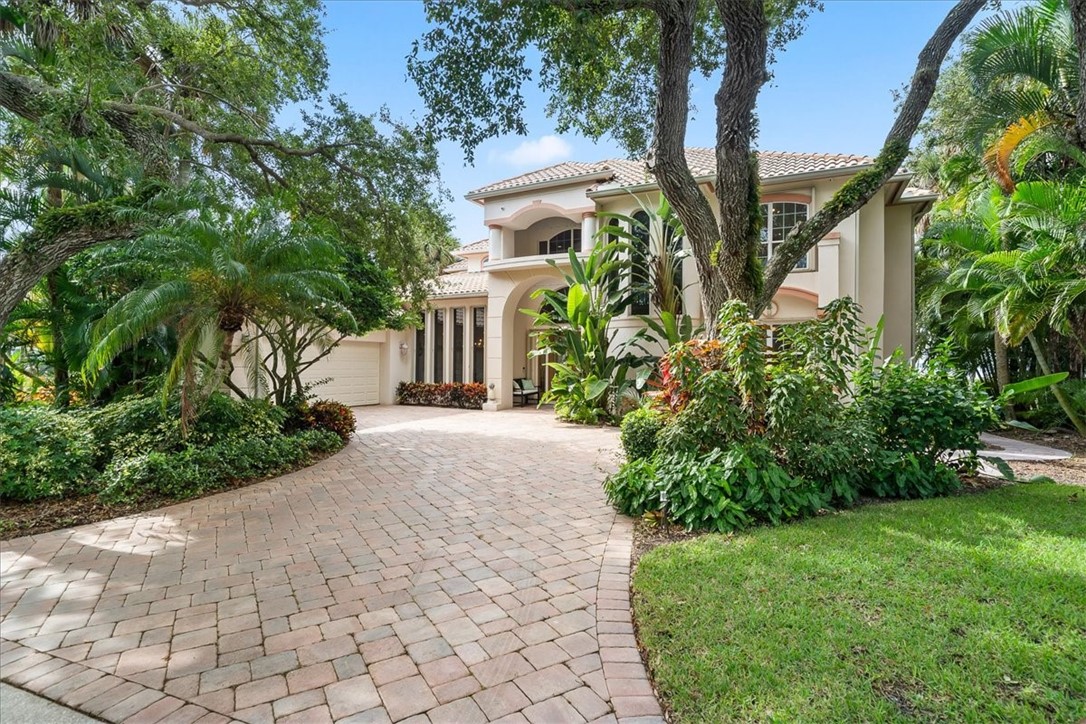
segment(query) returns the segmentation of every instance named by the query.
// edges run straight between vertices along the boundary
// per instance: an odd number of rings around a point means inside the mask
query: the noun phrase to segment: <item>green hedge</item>
[[[340,449],[345,420],[335,403],[324,403],[329,413],[314,422],[314,428],[289,435],[281,431],[288,413],[263,401],[240,401],[217,393],[205,401],[187,436],[182,435],[175,403],[163,408],[161,400],[153,398],[131,398],[101,407],[62,412],[38,406],[0,408],[0,499],[23,501],[96,492],[106,501],[133,500],[146,496],[192,497],[235,481],[272,475],[308,462],[313,455]]]
[[[96,444],[93,434],[79,418],[39,406],[26,406],[17,408],[0,408],[0,498],[25,501],[78,493],[88,486],[95,477]]]

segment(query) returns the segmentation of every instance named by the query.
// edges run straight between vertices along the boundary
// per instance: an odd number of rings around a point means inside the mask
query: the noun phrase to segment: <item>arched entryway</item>
[[[532,296],[540,288],[556,289],[566,285],[558,273],[544,274],[537,272],[531,273],[492,275],[488,304],[487,347],[488,351],[487,380],[489,401],[484,409],[499,410],[512,407],[514,379],[530,378],[541,388],[548,383],[550,376],[543,360],[530,360],[528,354],[535,348],[538,336],[533,318],[519,311],[523,309],[539,309],[542,299]]]

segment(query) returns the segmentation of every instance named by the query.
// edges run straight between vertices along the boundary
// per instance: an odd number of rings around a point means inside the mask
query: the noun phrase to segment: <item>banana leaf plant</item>
[[[520,310],[533,319],[540,330],[540,345],[530,356],[552,356],[546,364],[555,371],[551,385],[540,401],[554,403],[556,413],[562,418],[589,424],[617,422],[625,410],[635,406],[656,359],[644,346],[650,340],[645,329],[638,329],[626,340],[617,343],[618,332],[610,323],[629,306],[631,291],[621,281],[629,267],[626,244],[598,242],[583,260],[571,249],[569,253],[569,271],[562,269],[552,260],[547,261],[564,277],[566,289],[538,289],[532,296],[543,300],[539,311],[528,309]]]

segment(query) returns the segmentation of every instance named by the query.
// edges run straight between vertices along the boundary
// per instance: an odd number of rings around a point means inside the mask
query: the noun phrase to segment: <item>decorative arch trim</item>
[[[582,214],[595,213],[595,206],[587,206],[575,208],[566,208],[547,202],[536,200],[505,217],[489,220],[487,225],[497,225],[502,226],[511,224],[527,214],[536,215],[541,211],[551,211],[556,215],[567,219],[575,223],[580,219]],[[547,217],[540,217],[537,221]]]
[[[773,298],[780,296],[803,300],[810,302],[816,306],[818,305],[818,293],[797,287],[781,286],[777,291]]]

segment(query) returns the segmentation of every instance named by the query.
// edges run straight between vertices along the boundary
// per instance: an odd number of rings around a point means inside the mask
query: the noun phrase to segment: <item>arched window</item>
[[[581,251],[581,228],[574,228],[557,233],[548,240],[539,242],[539,253],[544,255],[547,254],[566,254],[571,248],[578,252]]]
[[[807,219],[808,205],[804,203],[790,202],[772,202],[762,204],[762,209],[766,222],[761,234],[761,244],[759,255],[763,262],[767,262],[794,227]],[[808,257],[804,257],[796,265],[797,269],[808,269]]]
[[[631,233],[634,238],[631,244],[631,300],[630,313],[645,315],[649,314],[650,254],[650,222],[648,214],[644,211],[638,211],[632,217],[635,223],[632,224]]]

